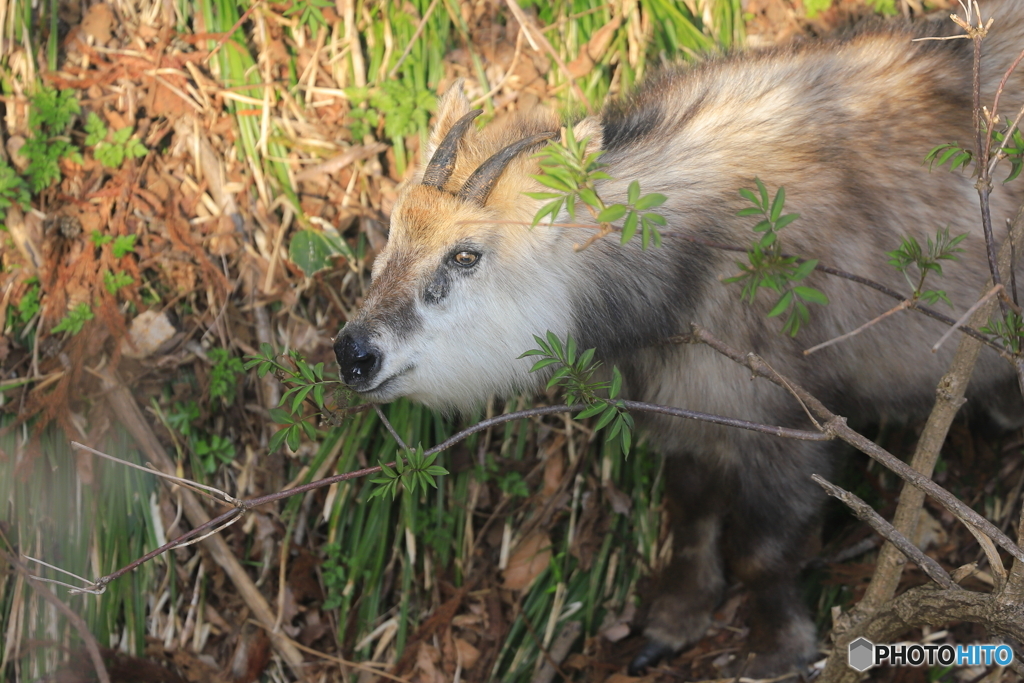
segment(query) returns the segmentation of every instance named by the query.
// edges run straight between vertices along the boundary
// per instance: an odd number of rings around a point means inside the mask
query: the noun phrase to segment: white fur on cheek
[[[438,305],[417,303],[424,326],[401,345],[389,340],[383,377],[411,366],[394,384],[392,398],[404,395],[435,408],[467,410],[479,405],[491,395],[509,396],[536,387],[541,378],[528,372],[536,359],[517,357],[537,345],[533,337],[549,330],[564,338],[570,326],[571,314],[566,288],[556,274],[525,262],[497,264],[497,255],[492,253],[481,263],[480,271],[469,277],[454,277],[449,295]]]

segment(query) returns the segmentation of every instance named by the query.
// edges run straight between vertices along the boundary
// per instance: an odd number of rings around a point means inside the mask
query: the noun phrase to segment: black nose
[[[360,327],[348,324],[339,334],[335,341],[334,349],[341,371],[342,380],[348,385],[357,389],[370,383],[380,369],[382,357],[381,352],[370,342],[367,332]]]

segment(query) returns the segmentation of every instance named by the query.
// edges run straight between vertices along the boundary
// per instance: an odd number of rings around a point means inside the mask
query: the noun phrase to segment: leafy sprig
[[[226,406],[234,403],[238,376],[244,371],[244,365],[242,359],[232,356],[229,350],[224,348],[213,348],[206,353],[213,362],[210,375],[209,393],[211,400],[221,399]]]
[[[780,187],[772,198],[760,178],[754,178],[758,193],[743,187],[739,194],[754,205],[736,212],[741,217],[760,215],[762,219],[753,228],[754,232],[761,235],[748,251],[748,263],[736,262],[741,272],[735,276],[723,279],[725,283],[742,283],[741,299],[753,304],[761,287],[779,293],[779,297],[767,317],[787,315],[781,331],[793,337],[810,318],[809,302],[826,306],[829,302],[828,297],[816,288],[798,284],[812,273],[818,261],[783,255],[778,232],[800,217],[797,213],[783,214],[786,196],[784,187]]]
[[[924,157],[929,166],[929,170],[933,170],[935,166],[941,167],[949,162],[951,171],[959,169],[964,170],[972,163],[974,155],[971,149],[960,147],[959,144],[954,142],[936,146]]]
[[[119,290],[134,283],[134,280],[131,275],[123,271],[104,271],[103,276],[104,288],[112,295],[116,295]]]
[[[272,436],[268,446],[270,453],[275,451],[284,443],[293,451],[299,447],[301,437],[304,433],[310,439],[315,438],[317,430],[301,410],[303,403],[310,399],[321,414],[325,411],[325,392],[330,385],[342,386],[339,380],[325,380],[324,375],[324,363],[310,364],[295,349],[286,354],[290,365],[286,365],[278,360],[279,356],[269,343],[262,343],[258,355],[249,356],[244,366],[245,371],[255,368],[260,378],[273,371],[279,380],[289,387],[282,396],[278,406],[270,411],[271,420],[283,427]]]
[[[68,312],[51,330],[51,334],[56,334],[62,332],[67,332],[73,336],[79,333],[83,328],[85,323],[95,317],[88,303],[82,302]]]
[[[439,453],[425,454],[422,445],[418,445],[416,449],[406,451],[406,457],[404,461],[400,453],[397,457],[393,468],[380,461],[381,475],[369,481],[379,486],[370,493],[370,499],[390,494],[393,499],[397,497],[399,485],[406,489],[412,495],[419,489],[426,491],[428,487],[437,488],[435,477],[447,475],[448,471],[443,467],[434,463]]]
[[[99,162],[109,168],[119,168],[126,159],[140,158],[146,154],[147,150],[140,140],[132,137],[134,129],[129,126],[116,131],[111,135],[107,127],[96,113],[90,111],[85,124],[86,135],[85,146],[95,146],[94,155]]]
[[[29,117],[30,134],[20,152],[29,161],[25,171],[33,193],[40,192],[62,178],[59,163],[62,158],[69,158],[78,163],[82,163],[81,155],[67,135],[68,129],[73,120],[81,111],[74,89],[58,90],[44,86],[31,96],[31,109]]]
[[[986,326],[979,328],[981,332],[995,336],[1003,345],[1007,349],[1014,354],[1020,354],[1024,346],[1024,318],[1017,312],[1009,310],[1003,319],[990,319]]]
[[[902,237],[900,248],[885,253],[889,258],[888,263],[902,273],[912,289],[912,299],[932,304],[941,301],[952,307],[952,303],[944,290],[927,290],[923,288],[930,272],[942,276],[943,272],[940,260],[959,260],[959,254],[965,250],[958,246],[967,236],[967,232],[950,238],[948,227],[937,231],[934,241],[930,236],[926,238],[927,248],[922,247],[918,240],[912,236]],[[916,278],[911,272],[916,268]]]
[[[1007,183],[1017,178],[1024,169],[1024,133],[1018,128],[1014,126],[1012,120],[1007,117],[1005,129],[992,129],[991,136],[999,160],[1005,158],[1009,160],[1011,167],[1009,175],[1003,182]],[[965,170],[975,161],[973,149],[965,148],[954,142],[936,146],[924,157],[931,171],[936,166],[941,167],[948,163],[950,172],[958,169]],[[1006,134],[1013,130],[1008,143]]]
[[[606,204],[597,191],[596,181],[613,179],[602,169],[607,166],[599,161],[604,150],[587,151],[588,139],[576,140],[572,128],[567,128],[564,145],[552,141],[536,155],[540,160],[541,173],[532,177],[554,192],[529,192],[524,194],[534,199],[548,201],[535,214],[532,225],[536,226],[545,216],[554,221],[564,207],[571,220],[575,221],[578,208],[583,205],[601,227],[601,236],[615,229],[613,224],[622,221],[621,243],[625,244],[631,240],[639,229],[644,250],[652,241],[655,246],[661,246],[661,236],[656,226],[666,225],[666,219],[660,214],[651,210],[662,205],[667,199],[665,195],[657,193],[642,195],[639,181],[633,180],[628,187],[626,203]]]
[[[1019,128],[1014,128],[1008,143],[1005,134],[1012,128],[1012,121],[1007,118],[1007,128],[1002,131],[993,131],[992,137],[996,141],[999,158],[1007,158],[1011,165],[1011,172],[1003,183],[1008,183],[1018,177],[1024,169],[1024,135]]]
[[[627,412],[621,399],[617,399],[622,387],[622,376],[617,367],[612,367],[612,377],[610,381],[594,381],[593,376],[602,364],[594,360],[595,348],[587,349],[579,353],[574,339],[570,334],[564,344],[553,332],[548,331],[545,338],[534,335],[538,347],[522,354],[519,358],[539,356],[530,371],[535,372],[557,365],[548,381],[547,389],[560,385],[565,393],[565,400],[569,405],[584,404],[588,406],[577,415],[578,420],[593,417],[597,418],[594,428],[598,430],[611,426],[605,439],[610,440],[619,436],[623,454],[629,454],[634,424],[632,416]]]
[[[27,184],[6,161],[0,159],[0,220],[6,219],[7,209],[16,204],[24,211],[28,210],[31,198]]]

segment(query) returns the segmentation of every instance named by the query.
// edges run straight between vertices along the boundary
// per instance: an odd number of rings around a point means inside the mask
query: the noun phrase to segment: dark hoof
[[[633,659],[628,668],[628,674],[631,676],[641,676],[650,667],[655,666],[664,659],[672,656],[675,652],[674,648],[656,641],[648,640],[638,655]]]

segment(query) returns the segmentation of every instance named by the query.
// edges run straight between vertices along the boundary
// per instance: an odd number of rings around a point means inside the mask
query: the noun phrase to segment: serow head
[[[561,268],[551,261],[563,247],[552,230],[529,229],[538,204],[521,193],[536,186],[537,161],[529,153],[558,134],[555,120],[520,117],[478,132],[472,124],[481,110],[471,111],[458,83],[442,98],[428,153],[432,153],[419,181],[402,187],[392,213],[388,245],[374,260],[372,282],[359,313],[339,332],[334,347],[344,383],[370,400],[384,402],[406,395],[432,406],[451,409],[469,408],[494,393],[509,394],[535,384],[529,373],[530,363],[517,357],[535,344],[532,335],[550,330],[563,333],[569,324]]]

